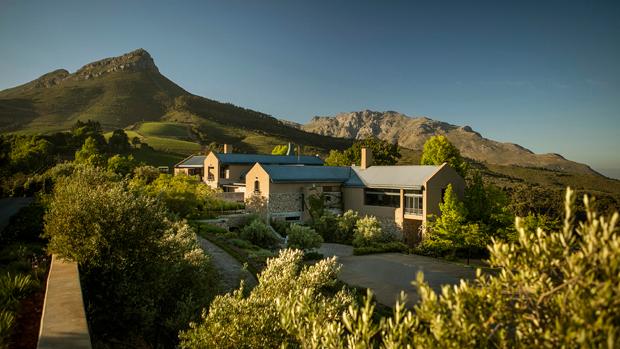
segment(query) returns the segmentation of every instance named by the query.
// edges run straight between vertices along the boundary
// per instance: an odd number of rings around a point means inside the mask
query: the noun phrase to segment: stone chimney
[[[228,144],[224,144],[223,149],[223,153],[225,154],[229,154],[233,152],[233,148],[232,145]]]
[[[362,147],[361,150],[361,161],[360,168],[363,170],[373,165],[373,159],[372,152],[371,150],[366,148],[367,147]]]

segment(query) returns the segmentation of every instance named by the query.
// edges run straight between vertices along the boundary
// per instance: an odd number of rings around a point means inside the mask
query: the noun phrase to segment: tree
[[[302,337],[301,329],[293,325],[286,327],[282,325],[288,306],[301,293],[312,299],[312,303],[306,305],[304,316],[314,319],[319,323],[337,318],[340,313],[353,303],[353,298],[349,292],[337,286],[337,275],[340,269],[334,258],[323,259],[310,266],[303,264],[303,251],[287,249],[281,251],[278,257],[267,260],[267,266],[258,278],[260,283],[249,292],[242,286],[232,294],[218,295],[211,304],[208,312],[203,312],[202,320],[198,323],[192,323],[189,330],[180,333],[180,348],[279,348],[284,344],[289,344],[289,347],[296,347],[301,341],[295,337]],[[296,319],[286,317],[292,322]]]
[[[440,165],[446,162],[464,178],[466,177],[467,169],[467,164],[464,162],[458,149],[448,141],[447,137],[442,135],[438,135],[430,138],[425,142],[421,159],[421,165]]]
[[[271,153],[273,155],[286,155],[288,151],[288,146],[286,145],[276,145],[273,149]]]
[[[178,330],[183,329],[212,298],[217,288],[217,278],[209,259],[197,244],[194,231],[184,222],[176,222],[159,200],[127,189],[126,184],[107,173],[87,166],[76,171],[72,176],[61,178],[55,187],[45,219],[45,235],[50,239],[48,249],[60,257],[78,262],[85,296],[90,327],[94,329],[92,333],[105,336],[94,340],[105,340],[138,337],[143,341],[173,346]]]
[[[398,144],[394,144],[375,138],[369,138],[357,141],[349,148],[341,152],[336,150],[331,150],[329,156],[325,159],[325,164],[329,166],[350,166],[351,164],[355,164],[359,165],[361,160],[361,151],[362,147],[365,147],[372,151],[373,159],[373,164],[378,165],[394,165],[401,157],[400,150]]]
[[[122,176],[126,176],[132,173],[137,164],[134,160],[133,155],[126,156],[122,156],[117,154],[107,159],[107,169],[113,172]]]
[[[75,162],[79,164],[84,164],[97,167],[99,166],[103,166],[105,162],[105,158],[101,149],[94,137],[88,137],[85,141],[81,149],[75,153]]]
[[[138,149],[141,143],[141,141],[139,137],[135,136],[131,139],[131,142],[132,146],[136,149]]]
[[[609,217],[601,217],[593,210],[591,201],[586,197],[584,203],[587,212],[586,221],[575,224],[575,193],[569,189],[566,196],[566,212],[563,228],[558,231],[529,230],[517,219],[518,239],[514,242],[495,242],[490,248],[490,264],[498,273],[483,273],[478,271],[475,280],[462,282],[454,286],[446,286],[438,293],[426,283],[422,273],[418,273],[416,284],[420,300],[410,309],[406,308],[404,295],[397,301],[391,316],[381,317],[375,314],[370,293],[362,305],[354,304],[338,316],[327,319],[314,317],[313,295],[299,292],[284,302],[277,302],[282,325],[301,348],[582,348],[617,348],[620,344],[619,328],[620,318],[620,288],[620,232],[617,225],[619,217],[617,212]]]
[[[16,138],[11,148],[9,156],[11,166],[13,170],[27,173],[36,171],[44,168],[50,164],[53,147],[52,143],[36,136],[30,137],[20,137]]]
[[[111,154],[125,154],[129,152],[131,148],[128,137],[124,130],[120,129],[116,129],[118,130],[114,130],[112,135],[108,141],[108,149]]]
[[[464,201],[467,212],[467,222],[477,222],[481,229],[485,230],[488,235],[495,238],[508,239],[514,235],[513,223],[514,225],[514,215],[510,212],[508,199],[505,193],[500,189],[490,184],[485,185],[479,172],[475,171],[471,176],[471,178],[465,190],[465,197]]]
[[[71,130],[72,136],[73,134],[74,149],[81,146],[87,138],[92,137],[100,149],[102,149],[106,146],[105,138],[102,134],[102,128],[99,122],[90,120],[87,120],[85,123],[79,120],[72,126]]]

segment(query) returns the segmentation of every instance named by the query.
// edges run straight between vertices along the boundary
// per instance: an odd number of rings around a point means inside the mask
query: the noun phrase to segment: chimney
[[[233,148],[232,145],[228,144],[224,144],[223,149],[223,153],[225,154],[229,154],[233,152]]]
[[[373,165],[373,159],[372,152],[371,150],[366,148],[367,147],[362,147],[361,150],[361,162],[360,167],[363,171],[364,170]]]

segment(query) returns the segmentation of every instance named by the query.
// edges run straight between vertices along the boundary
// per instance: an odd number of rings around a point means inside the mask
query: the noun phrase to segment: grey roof
[[[188,168],[196,168],[203,167],[204,165],[204,161],[206,157],[205,155],[191,155],[185,159],[175,165],[175,167]]]
[[[321,166],[306,166],[284,165],[265,165],[261,164],[261,165],[269,175],[272,182],[336,182],[343,183],[350,179],[351,174],[353,172],[350,167]]]
[[[427,179],[433,175],[442,166],[418,165],[412,165],[410,166],[372,166],[364,170],[358,167],[352,167],[355,174],[345,185],[350,186],[359,186],[360,181],[365,187],[376,188],[393,188],[416,189],[421,189]]]
[[[219,159],[222,164],[252,164],[257,163],[266,164],[289,165],[299,164],[302,165],[323,165],[323,160],[316,156],[284,156],[278,155],[256,154],[226,153],[214,153],[217,158]]]

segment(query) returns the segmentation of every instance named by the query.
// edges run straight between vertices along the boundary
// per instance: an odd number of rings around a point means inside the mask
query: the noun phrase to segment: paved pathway
[[[475,278],[475,269],[429,257],[396,253],[389,253],[359,256],[352,256],[352,246],[325,243],[319,250],[325,257],[338,256],[338,262],[343,265],[339,278],[348,284],[371,289],[379,302],[392,307],[402,289],[408,295],[408,304],[414,303],[418,298],[416,288],[410,283],[416,279],[417,271],[422,271],[426,280],[435,291],[440,291],[442,284],[458,284],[461,279]]]
[[[10,217],[17,213],[21,208],[29,205],[33,200],[33,198],[25,197],[20,197],[16,198],[0,198],[0,231],[8,225]]]
[[[240,280],[244,278],[246,286],[253,287],[257,284],[256,278],[248,271],[243,268],[242,264],[222,249],[204,238],[197,237],[202,248],[212,257],[215,268],[221,273],[223,290],[226,293],[238,289],[240,284]]]

